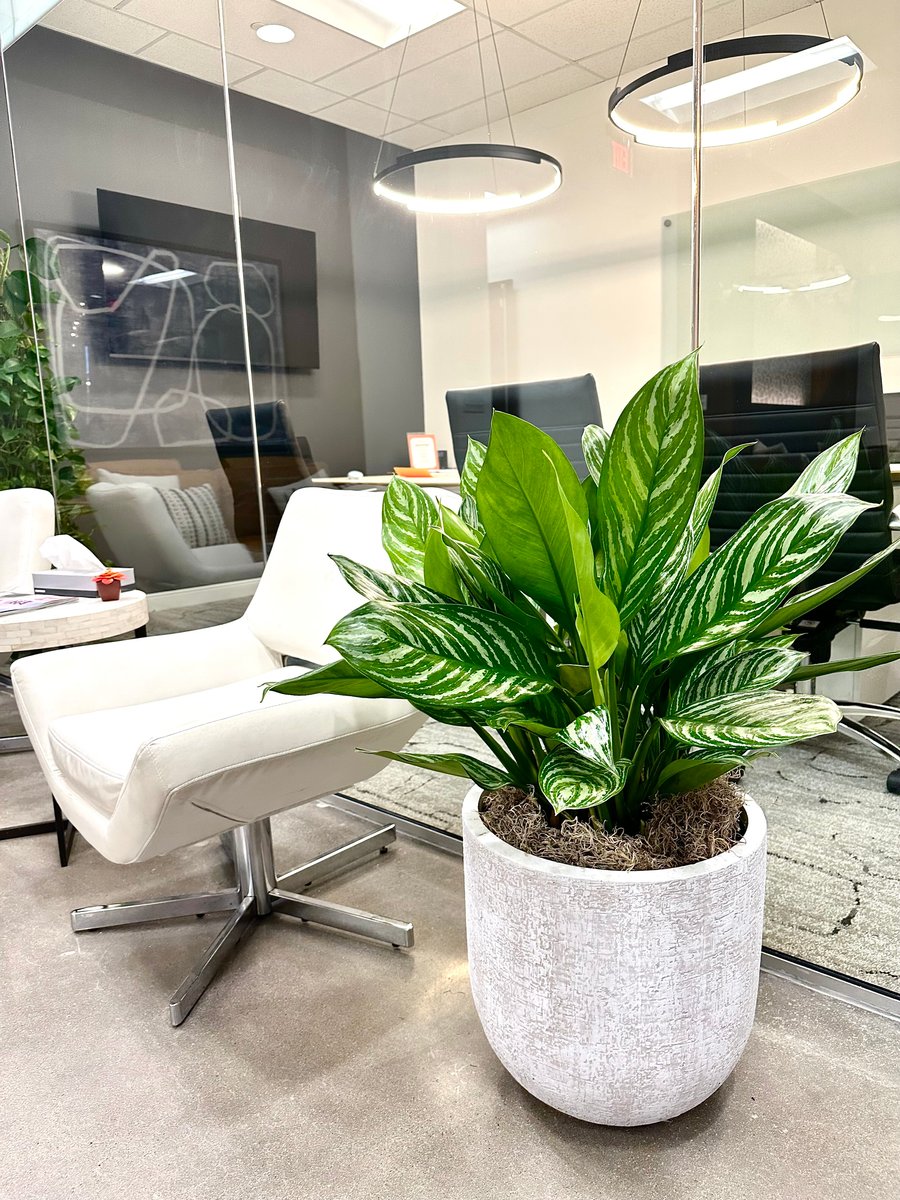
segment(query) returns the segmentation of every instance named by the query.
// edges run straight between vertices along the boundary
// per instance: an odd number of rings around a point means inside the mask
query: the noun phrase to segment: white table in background
[[[395,473],[380,475],[368,475],[360,477],[339,476],[329,477],[316,476],[311,478],[311,484],[341,488],[352,487],[387,487],[392,480],[399,477]],[[460,481],[459,472],[454,469],[435,470],[430,476],[409,477],[403,476],[407,481],[426,488],[458,488]]]
[[[147,598],[143,592],[133,590],[123,593],[118,601],[103,602],[96,597],[74,599],[66,603],[24,613],[0,616],[0,654],[32,653],[105,640],[131,632],[137,637],[145,636],[149,614]],[[61,866],[66,866],[73,833],[53,797],[54,820],[0,828],[0,840],[47,833],[56,833]],[[0,754],[20,752],[31,748],[27,736],[0,737]]]

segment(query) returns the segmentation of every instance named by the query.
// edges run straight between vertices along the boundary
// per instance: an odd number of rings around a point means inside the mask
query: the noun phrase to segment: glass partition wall
[[[896,257],[898,18],[889,2],[754,0],[735,3],[469,0],[449,18],[408,38],[381,39],[318,22],[277,1],[63,0],[5,52],[26,234],[46,242],[44,316],[49,372],[68,382],[53,399],[53,425],[84,460],[81,526],[103,558],[132,565],[151,592],[204,587],[204,602],[253,588],[289,495],[315,478],[382,474],[407,461],[407,432],[430,432],[451,467],[490,405],[520,394],[507,385],[548,383],[529,417],[564,432],[571,394],[609,429],[638,384],[700,341],[702,370],[748,361],[761,396],[795,386],[772,360],[879,342],[890,435],[900,356]],[[764,761],[748,781],[769,812],[772,845],[766,939],[770,949],[890,991],[897,991],[898,912],[888,893],[900,809],[883,784],[893,764],[871,748],[834,738]],[[375,193],[372,176],[401,155],[427,148],[477,144],[527,146],[560,163],[562,186],[533,205],[486,213],[412,211]],[[701,12],[704,44],[774,34],[852,40],[864,60],[860,94],[819,122],[803,121],[842,89],[840,57],[815,78],[769,66],[760,78],[740,74],[783,53],[708,62],[700,155],[693,155],[692,66],[630,86],[692,46]],[[464,783],[392,763],[346,801],[386,809],[428,836],[456,835]],[[835,657],[881,651],[896,632],[838,629]],[[792,133],[721,145],[723,128],[795,119]],[[467,749],[451,731],[427,723],[415,740],[419,749]],[[692,234],[700,223],[699,330],[692,330]],[[889,667],[869,677],[882,702],[900,688]],[[627,92],[613,124],[607,110],[615,87]],[[0,195],[15,224],[12,180]],[[641,141],[627,131],[641,121],[650,128]],[[486,185],[488,208],[503,189]]]

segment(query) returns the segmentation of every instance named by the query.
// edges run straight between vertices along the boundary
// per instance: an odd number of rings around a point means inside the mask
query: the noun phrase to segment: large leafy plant
[[[71,412],[64,408],[62,398],[81,382],[76,376],[55,376],[50,369],[50,354],[43,338],[45,326],[41,311],[44,304],[56,298],[47,285],[57,275],[56,259],[45,242],[29,238],[24,248],[12,244],[10,237],[0,229],[0,446],[3,487],[33,487],[56,492],[59,530],[85,540],[76,522],[87,510],[82,498],[89,480],[83,455],[71,442]]]
[[[807,666],[794,646],[790,623],[838,594],[891,553],[886,548],[841,581],[796,594],[796,586],[819,569],[850,525],[869,505],[846,492],[856,467],[859,433],[827,449],[807,467],[785,495],[764,505],[725,543],[710,554],[708,524],[726,461],[744,447],[731,450],[701,488],[703,428],[695,354],[657,373],[629,402],[610,436],[594,425],[585,430],[583,446],[590,474],[582,483],[556,443],[541,430],[508,414],[494,413],[488,447],[471,441],[462,474],[460,514],[433,502],[422,488],[393,479],[383,505],[383,541],[396,575],[333,555],[345,579],[365,602],[338,622],[327,639],[342,659],[275,687],[280,693],[402,697],[436,720],[473,728],[501,766],[461,754],[384,753],[386,757],[465,777],[490,790],[508,783],[534,791],[554,821],[561,813],[581,813],[606,827],[637,831],[656,797],[695,790],[765,751],[836,729],[840,712],[827,697],[778,689],[780,684],[888,661],[899,654]]]

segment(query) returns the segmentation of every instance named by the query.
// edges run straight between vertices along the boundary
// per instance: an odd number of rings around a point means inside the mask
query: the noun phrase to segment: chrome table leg
[[[320,856],[277,877],[277,882],[279,889],[289,884],[291,889],[303,890],[312,884],[350,866],[354,865],[375,854],[385,851],[389,845],[396,840],[396,828],[392,825],[388,825]]]
[[[117,903],[84,907],[73,910],[71,914],[72,929],[79,932],[210,913],[236,910],[242,901],[239,892],[236,888],[214,893],[196,893],[154,900]]]
[[[258,921],[256,899],[252,895],[245,897],[209,947],[195,970],[185,979],[169,1001],[169,1012],[171,1024],[176,1027],[183,1022],[221,968],[245,936],[252,931]]]
[[[309,897],[301,896],[276,888],[270,893],[272,911],[390,944],[396,947],[410,948],[414,942],[413,925],[349,907]]]

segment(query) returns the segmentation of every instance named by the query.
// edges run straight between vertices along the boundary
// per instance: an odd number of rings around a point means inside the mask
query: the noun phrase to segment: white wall
[[[419,258],[426,424],[448,446],[443,394],[447,387],[559,377],[591,371],[597,376],[605,425],[611,425],[636,387],[672,354],[686,351],[688,297],[683,286],[672,300],[664,299],[665,255],[675,242],[662,223],[690,209],[690,165],[688,152],[631,146],[632,174],[613,169],[611,142],[620,136],[609,123],[605,109],[612,84],[605,83],[514,116],[517,141],[553,153],[564,165],[564,185],[552,199],[505,217],[419,219]],[[900,160],[900,15],[893,0],[830,0],[826,7],[832,35],[849,34],[874,62],[861,93],[846,109],[807,129],[759,143],[706,151],[704,162],[704,203],[710,206],[804,183],[814,188],[819,180]],[[834,327],[817,320],[817,309],[808,307],[789,348],[797,351],[860,340],[887,340],[884,324],[861,337],[856,327],[834,342]],[[824,33],[821,9],[817,5],[752,30]],[[712,293],[703,305],[709,356],[714,361],[719,311]],[[491,321],[490,286],[504,283],[506,329]],[[900,359],[887,352],[883,363],[887,390],[900,390]],[[481,130],[460,140],[477,140]],[[845,221],[855,219],[850,205]]]

